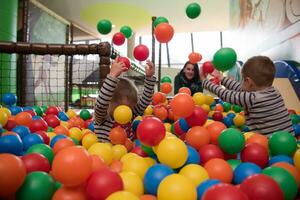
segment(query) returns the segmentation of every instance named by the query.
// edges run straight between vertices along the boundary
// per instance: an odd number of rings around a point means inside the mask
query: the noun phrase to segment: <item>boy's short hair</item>
[[[133,82],[126,78],[119,78],[119,81],[112,97],[111,102],[115,104],[119,104],[123,102],[121,101],[127,100],[131,103],[135,105],[137,102],[138,91],[136,87]]]
[[[275,75],[275,66],[273,62],[269,57],[263,56],[255,56],[247,60],[242,69],[242,73],[244,77],[248,77],[252,79],[257,86],[271,86],[273,82]]]

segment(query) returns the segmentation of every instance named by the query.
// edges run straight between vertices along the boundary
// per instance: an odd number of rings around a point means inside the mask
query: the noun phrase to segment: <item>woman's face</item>
[[[187,64],[185,68],[184,67],[184,71],[183,71],[187,79],[189,80],[193,79],[195,74],[194,67],[192,64]]]

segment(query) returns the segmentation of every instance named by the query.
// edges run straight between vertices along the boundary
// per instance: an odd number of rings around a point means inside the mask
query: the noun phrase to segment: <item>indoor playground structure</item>
[[[263,0],[259,1],[251,0],[230,1],[226,0],[192,1],[170,0],[163,1],[119,0],[112,1],[92,0],[2,0],[0,4],[0,199],[11,200],[206,200],[290,200],[300,199],[300,64],[299,51],[300,37],[299,0]],[[273,60],[276,70],[273,86],[282,94],[295,134],[281,130],[276,131],[269,137],[249,129],[246,121],[247,109],[222,100],[207,91],[192,93],[188,87],[182,87],[174,95],[174,79],[186,61],[198,65],[212,83],[219,84],[221,80],[215,74],[215,69],[239,82],[243,81],[241,70],[247,59],[256,55],[266,55]],[[114,62],[122,62],[126,68],[122,76],[128,78],[138,87],[138,97],[142,95],[145,76],[145,62],[148,58],[154,63],[157,80],[151,102],[140,116],[134,116],[131,108],[125,105],[118,105],[113,112],[113,120],[117,125],[110,130],[108,143],[100,142],[95,132],[94,107],[102,84],[110,71],[110,65]],[[137,137],[130,141],[126,131],[128,127]]]

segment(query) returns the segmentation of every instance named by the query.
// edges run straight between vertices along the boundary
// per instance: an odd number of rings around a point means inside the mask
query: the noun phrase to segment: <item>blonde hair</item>
[[[125,101],[124,100],[129,102],[130,104],[135,105],[136,105],[138,97],[138,91],[136,87],[133,82],[126,78],[119,78],[119,81],[117,86],[114,92],[113,96],[111,100],[111,103],[117,105],[118,105]]]
[[[271,59],[269,57],[263,56],[255,56],[247,60],[242,69],[242,73],[244,77],[248,77],[252,79],[254,83],[258,86],[271,86],[273,82],[275,75],[275,66]]]

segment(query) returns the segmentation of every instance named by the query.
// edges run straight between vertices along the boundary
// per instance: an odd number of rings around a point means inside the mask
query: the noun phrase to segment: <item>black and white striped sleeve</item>
[[[221,84],[225,86],[226,88],[230,90],[239,91],[241,90],[241,86],[239,82],[236,81],[229,78],[226,78],[224,77],[221,82]]]
[[[224,101],[239,105],[243,107],[249,108],[252,107],[253,104],[255,99],[255,94],[250,92],[239,92],[231,90],[225,89],[222,87],[218,85],[212,83],[208,80],[204,80],[203,83],[203,88],[207,89],[215,94]]]
[[[117,78],[112,77],[108,75],[103,84],[101,88],[98,96],[96,101],[95,108],[95,120],[96,124],[101,124],[107,115],[107,111],[110,101],[111,100],[114,93],[115,88],[116,88],[119,81]]]
[[[147,77],[145,78],[145,82],[143,91],[142,95],[139,99],[137,104],[136,105],[133,110],[133,114],[136,116],[141,115],[143,115],[143,113],[147,106],[151,103],[153,94],[154,92],[154,88],[156,81],[156,77],[152,76],[154,77]]]

